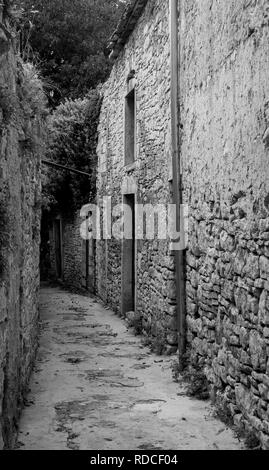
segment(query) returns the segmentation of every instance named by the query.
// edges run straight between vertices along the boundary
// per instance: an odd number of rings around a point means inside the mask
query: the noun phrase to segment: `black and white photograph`
[[[227,455],[258,456],[269,449],[269,0],[0,0],[0,449],[22,462],[29,451],[67,451],[66,462],[81,468],[100,467],[162,466],[185,470],[195,456],[200,467],[215,456],[215,469]]]

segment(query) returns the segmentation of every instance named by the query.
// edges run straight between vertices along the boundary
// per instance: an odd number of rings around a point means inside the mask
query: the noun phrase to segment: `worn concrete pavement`
[[[40,347],[27,401],[21,417],[17,448],[24,450],[74,449],[101,450],[137,450],[158,449],[162,450],[217,449],[241,449],[241,444],[230,429],[213,417],[213,410],[209,403],[186,397],[179,385],[172,380],[171,365],[173,358],[159,357],[153,354],[141,344],[141,338],[134,336],[126,327],[124,321],[98,303],[95,299],[67,292],[59,288],[46,287],[41,290],[41,330]]]

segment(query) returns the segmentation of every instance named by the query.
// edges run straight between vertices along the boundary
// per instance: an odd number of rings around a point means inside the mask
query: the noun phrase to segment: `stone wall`
[[[14,432],[17,428],[17,420],[30,374],[37,346],[38,322],[39,258],[40,200],[41,181],[40,176],[40,164],[41,152],[40,143],[42,136],[42,115],[44,98],[40,83],[33,72],[23,66],[16,58],[13,45],[8,33],[8,22],[3,16],[0,6],[0,23],[5,25],[5,32],[0,28],[0,132],[1,136],[0,159],[0,448],[12,446]],[[34,97],[31,101],[31,90],[34,90]]]
[[[169,180],[171,175],[170,154],[170,77],[169,15],[168,2],[149,0],[127,44],[123,49],[113,67],[110,77],[104,87],[104,96],[100,119],[98,155],[99,159],[98,186],[98,205],[102,208],[102,198],[109,195],[112,199],[112,208],[124,201],[124,195],[133,193],[137,204],[168,204],[171,200],[171,190]],[[160,346],[168,345],[167,351],[176,349],[177,339],[175,315],[175,296],[174,265],[167,240],[153,240],[138,240],[136,244],[136,312],[142,316],[144,331],[156,338]],[[97,290],[100,297],[110,305],[116,312],[121,313],[123,272],[122,278],[122,241],[114,239],[97,242]],[[134,165],[125,166],[124,157],[124,105],[127,92],[127,76],[135,69],[136,93],[136,159]]]
[[[182,150],[183,166],[184,200],[189,206],[189,249],[187,255],[187,306],[188,342],[191,361],[195,367],[204,368],[214,394],[233,413],[235,423],[255,430],[264,448],[269,448],[269,170],[268,162],[269,152],[269,54],[268,50],[269,30],[269,6],[266,0],[239,1],[195,0],[182,0],[181,7],[180,37],[181,41],[181,99],[183,134]]]
[[[64,267],[64,280],[67,285],[80,288],[82,287],[82,256],[83,252],[82,245],[83,241],[80,235],[80,230],[81,220],[78,213],[73,217],[63,220],[63,237]]]
[[[95,293],[95,243],[90,239],[88,243],[81,237],[81,228],[83,220],[80,216],[80,211],[73,211],[68,215],[63,213],[56,219],[50,222],[50,267],[49,278],[56,280],[61,280],[67,287],[80,290],[86,288],[90,293]],[[62,276],[59,278],[57,274],[56,261],[56,249],[55,230],[54,225],[56,220],[59,220],[61,224],[61,244],[62,266]]]

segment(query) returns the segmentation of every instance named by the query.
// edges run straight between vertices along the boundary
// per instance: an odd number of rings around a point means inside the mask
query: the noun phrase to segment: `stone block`
[[[269,258],[265,257],[266,256],[261,256],[259,261],[261,277],[262,278],[266,280],[268,280],[269,276]]]
[[[258,401],[258,398],[253,395],[248,388],[240,384],[235,387],[236,404],[237,403],[241,410],[243,410],[248,413],[251,414]]]
[[[252,254],[249,254],[246,259],[246,263],[243,269],[243,274],[255,280],[259,278],[260,276],[260,272],[259,257]]]
[[[248,346],[249,340],[249,333],[247,329],[243,327],[241,327],[240,330],[240,343],[244,348]]]
[[[177,331],[178,326],[177,325],[177,318],[175,317],[169,317],[169,319],[167,323],[167,328],[172,331]]]
[[[247,251],[242,248],[238,248],[235,254],[235,256],[233,262],[233,269],[236,274],[241,275],[244,267],[246,263],[247,255]]]
[[[268,417],[269,419],[268,412],[266,417],[266,411],[265,413],[265,417],[264,415],[263,424],[262,422],[263,426],[262,427],[264,432],[268,435],[269,435],[269,424]]]
[[[269,450],[269,435],[262,433],[260,433],[259,437],[261,442],[262,448],[265,450]]]
[[[266,326],[269,326],[269,292],[266,290],[264,290],[261,295],[259,305],[258,318],[260,323]]]
[[[269,338],[269,329],[267,326],[265,329],[264,327],[263,333],[265,338]]]
[[[263,384],[259,384],[258,387],[259,392],[262,399],[268,402],[269,400],[269,390],[267,386]]]
[[[254,368],[254,369],[265,370],[266,370],[267,353],[266,352],[266,344],[264,340],[257,331],[253,330],[251,330],[249,340],[249,348],[250,352],[251,362]]]
[[[176,283],[177,282],[169,280],[171,281],[168,281],[166,288],[165,286],[164,288],[166,292],[167,297],[171,300],[175,300],[177,295],[176,292]]]

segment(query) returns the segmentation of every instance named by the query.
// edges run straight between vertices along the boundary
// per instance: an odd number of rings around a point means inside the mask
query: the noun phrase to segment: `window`
[[[135,159],[135,88],[133,88],[127,95],[125,99],[125,165],[129,165],[133,163]]]
[[[99,169],[100,173],[102,173],[106,172],[107,168],[107,162],[109,155],[109,111],[107,111],[106,114],[105,121],[105,125],[102,133],[99,133],[98,147],[99,161]]]

